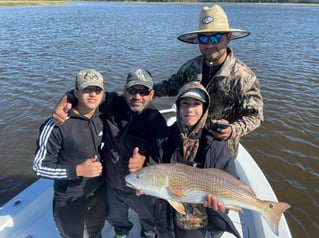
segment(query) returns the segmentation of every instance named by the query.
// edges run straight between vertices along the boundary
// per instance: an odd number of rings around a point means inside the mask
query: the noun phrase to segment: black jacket
[[[194,162],[189,165],[201,168],[217,168],[225,171],[238,178],[233,157],[225,141],[216,139],[204,128],[201,135],[200,144]],[[182,160],[178,158],[182,156],[181,147],[182,149],[181,140],[177,135],[181,134],[176,123],[169,127],[162,131],[162,134],[152,146],[152,153],[151,158],[154,162],[159,161],[163,163],[174,163]],[[172,233],[172,223],[173,219],[172,208],[165,200],[157,199],[155,204],[154,215],[154,219],[157,231],[161,238],[169,238],[174,237]],[[232,233],[238,237],[241,237],[227,214],[220,211],[216,212],[212,209],[207,208],[208,220],[208,230],[213,231],[227,231]]]
[[[107,180],[112,186],[122,190],[132,190],[126,186],[124,178],[129,172],[128,167],[128,162],[132,154],[135,147],[139,147],[139,152],[144,155],[148,156],[151,143],[155,138],[161,128],[167,124],[164,118],[156,108],[151,104],[138,114],[131,111],[126,102],[125,97],[113,92],[111,93],[106,93],[106,97],[104,103],[99,106],[105,117],[104,132],[104,137],[105,145],[103,149],[102,155],[104,162]],[[148,159],[145,164],[146,166]]]
[[[71,198],[77,198],[82,196],[86,196],[95,191],[104,181],[102,176],[93,178],[78,177],[76,174],[76,166],[84,161],[97,155],[100,159],[100,148],[103,136],[103,123],[100,117],[101,113],[97,111],[91,119],[76,114],[71,111],[69,117],[62,126],[56,126],[50,118],[41,126],[39,138],[37,142],[37,149],[33,165],[33,169],[37,176],[55,180],[54,187],[56,193],[61,193],[66,199]]]

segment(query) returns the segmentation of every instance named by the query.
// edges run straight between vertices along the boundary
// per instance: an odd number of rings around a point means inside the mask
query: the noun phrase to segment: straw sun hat
[[[251,33],[240,29],[238,29],[229,27],[228,19],[226,14],[222,8],[218,5],[215,5],[210,8],[206,6],[202,8],[199,19],[199,30],[183,34],[177,37],[179,40],[187,43],[198,44],[198,33],[215,33],[232,32],[232,40],[248,36]]]

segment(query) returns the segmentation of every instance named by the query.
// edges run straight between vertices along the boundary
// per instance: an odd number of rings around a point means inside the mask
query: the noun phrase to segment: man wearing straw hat
[[[230,41],[248,36],[250,33],[243,30],[229,27],[227,15],[219,5],[215,5],[211,7],[203,7],[200,14],[199,23],[199,29],[179,36],[178,39],[184,42],[194,44],[199,44],[200,55],[188,61],[181,66],[177,73],[173,75],[168,79],[154,85],[155,92],[155,96],[175,96],[183,85],[191,81],[199,81],[205,86],[211,97],[211,101],[207,123],[208,128],[212,128],[211,133],[217,138],[226,140],[231,151],[234,157],[237,156],[240,137],[254,130],[262,124],[263,120],[263,101],[260,90],[260,83],[253,71],[242,62],[234,56],[233,52],[228,46]],[[216,122],[223,124],[216,128]]]

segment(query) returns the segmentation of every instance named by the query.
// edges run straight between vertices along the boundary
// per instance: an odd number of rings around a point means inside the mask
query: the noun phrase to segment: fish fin
[[[239,183],[238,186],[250,196],[255,198],[256,196],[255,192],[247,185],[242,183]]]
[[[184,215],[186,214],[183,204],[180,202],[169,200],[168,201],[168,202],[175,210]]]
[[[167,188],[168,192],[172,194],[177,197],[181,198],[185,198],[187,196],[183,193],[182,192],[182,191],[172,188],[174,187],[168,186]]]
[[[225,208],[235,211],[240,213],[244,213],[243,212],[242,208],[234,206],[225,206]]]
[[[281,216],[287,209],[291,207],[289,204],[282,202],[266,201],[262,201],[264,204],[265,205],[261,212],[262,215],[269,225],[274,233],[275,233],[277,236],[279,232],[278,229],[279,223]]]

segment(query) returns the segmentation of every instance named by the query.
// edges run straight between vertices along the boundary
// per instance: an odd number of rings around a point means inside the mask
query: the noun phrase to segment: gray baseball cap
[[[140,68],[130,71],[127,77],[126,87],[129,87],[127,88],[137,85],[141,85],[145,86],[150,89],[154,88],[153,87],[153,83],[151,74],[146,70],[142,68]]]
[[[75,87],[79,89],[80,90],[82,90],[87,87],[92,86],[96,86],[102,89],[104,89],[103,77],[102,74],[92,69],[84,69],[86,70],[81,70],[78,74],[76,78]]]

